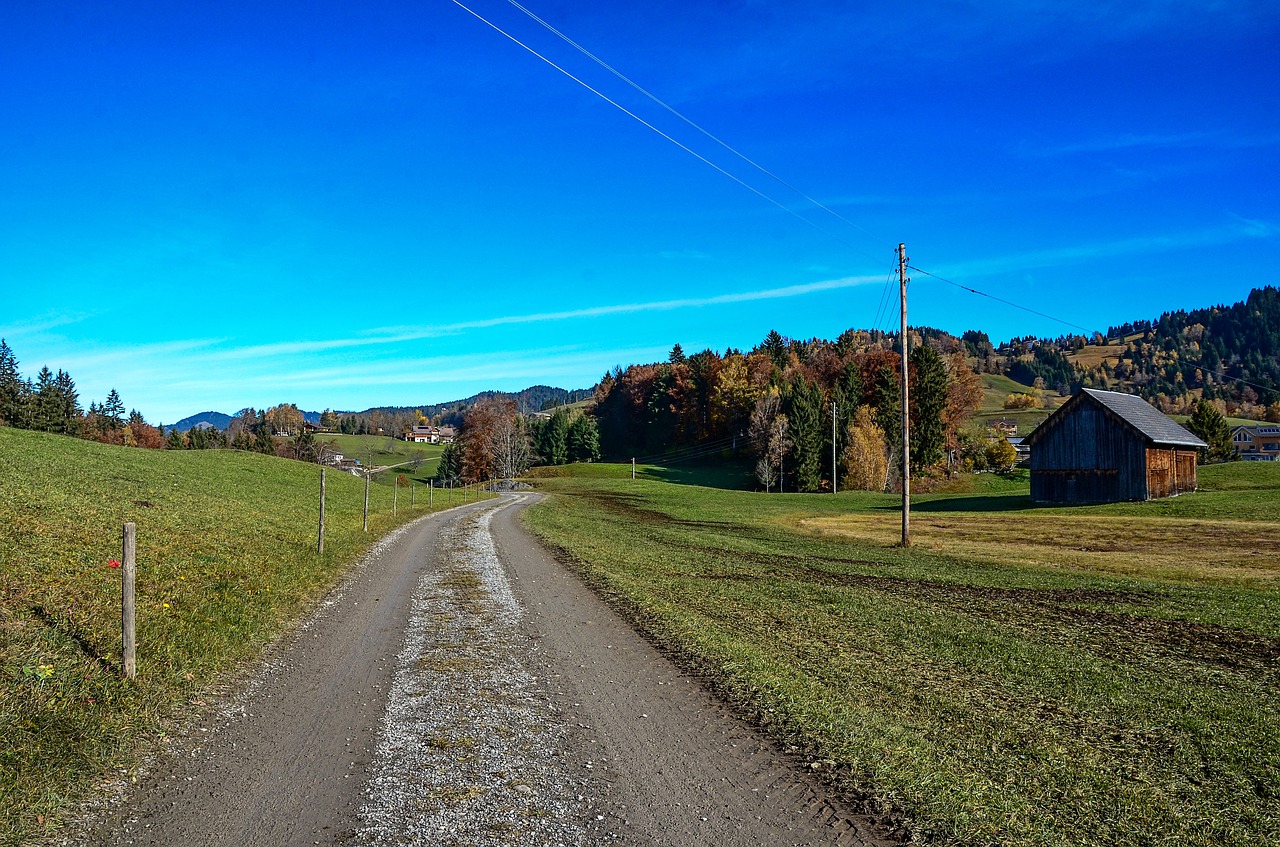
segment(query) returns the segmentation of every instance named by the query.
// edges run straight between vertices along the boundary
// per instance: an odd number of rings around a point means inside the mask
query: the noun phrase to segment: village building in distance
[[[1280,461],[1280,425],[1272,424],[1261,424],[1250,426],[1244,425],[1235,427],[1232,432],[1232,443],[1238,456],[1244,461]]]
[[[1084,388],[1031,432],[1025,442],[1030,448],[1031,500],[1042,503],[1092,503],[1155,499],[1195,491],[1197,483],[1196,470],[1197,450],[1209,445],[1135,395]]]
[[[442,427],[426,426],[415,426],[404,432],[403,440],[409,442],[436,444],[452,444],[456,437],[456,431],[454,427],[447,425]]]

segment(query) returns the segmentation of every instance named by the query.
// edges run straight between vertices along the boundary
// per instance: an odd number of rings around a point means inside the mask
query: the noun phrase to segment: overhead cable
[[[673,144],[761,198],[798,219],[828,237],[838,241],[866,256],[872,256],[858,246],[824,228],[710,160],[649,122],[527,44],[520,40],[458,0],[452,2],[497,32],[633,119]]]
[[[841,215],[827,205],[814,198],[741,152],[670,105],[559,30],[516,0],[507,0],[510,4],[638,92],[732,154],[833,217],[877,241],[883,240],[863,227]]]

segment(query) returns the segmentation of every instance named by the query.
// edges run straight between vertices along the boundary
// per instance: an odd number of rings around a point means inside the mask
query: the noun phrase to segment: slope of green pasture
[[[363,481],[331,470],[327,474],[327,527],[325,556],[317,556],[319,469],[314,465],[237,451],[146,451],[0,427],[0,746],[0,845],[56,830],[64,812],[103,778],[135,767],[138,745],[162,733],[183,703],[196,698],[302,616],[372,541],[399,523],[425,512],[423,496],[413,510],[402,492],[394,518],[390,486],[372,487],[370,532],[362,531]],[[138,525],[138,679],[127,683],[120,676],[120,571],[108,563],[121,557],[121,527],[128,520]]]

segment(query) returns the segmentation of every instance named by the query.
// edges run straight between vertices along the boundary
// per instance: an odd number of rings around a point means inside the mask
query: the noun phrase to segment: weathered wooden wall
[[[1146,470],[1147,447],[1144,438],[1102,407],[1079,396],[1046,422],[1049,428],[1037,437],[1031,452],[1031,498],[1037,502],[1104,502],[1147,499],[1149,495]]]
[[[1196,490],[1196,454],[1194,450],[1181,450],[1169,447],[1149,447],[1146,453],[1148,498],[1167,497]]]

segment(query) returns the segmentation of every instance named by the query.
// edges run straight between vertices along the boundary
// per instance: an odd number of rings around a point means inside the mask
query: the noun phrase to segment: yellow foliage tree
[[[1008,394],[1004,402],[1004,408],[1009,410],[1020,409],[1031,409],[1042,408],[1044,404],[1040,398],[1030,394],[1024,393],[1012,393]]]
[[[875,424],[872,407],[860,406],[848,428],[847,445],[842,455],[845,473],[841,486],[846,490],[884,491],[888,483],[889,461],[882,428]]]

